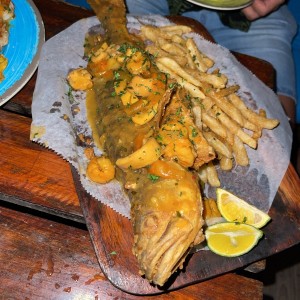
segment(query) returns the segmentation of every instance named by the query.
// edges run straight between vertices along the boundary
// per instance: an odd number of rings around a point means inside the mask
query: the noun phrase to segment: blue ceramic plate
[[[0,84],[0,106],[12,98],[29,80],[35,71],[37,67],[41,48],[45,40],[45,34],[43,21],[37,8],[31,0],[13,0],[15,8],[15,18],[10,22],[9,43],[1,51],[8,60],[8,65],[4,72],[5,79]]]
[[[249,5],[254,1],[252,0],[186,0],[196,5],[201,6],[208,8],[220,10],[231,10],[240,9],[245,7]]]

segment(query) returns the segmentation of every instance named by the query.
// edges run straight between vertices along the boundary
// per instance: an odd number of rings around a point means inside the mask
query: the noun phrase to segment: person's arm
[[[242,9],[243,14],[245,15],[248,20],[254,20],[263,17],[273,11],[274,11],[286,1],[284,0],[254,0],[252,4],[246,8]]]

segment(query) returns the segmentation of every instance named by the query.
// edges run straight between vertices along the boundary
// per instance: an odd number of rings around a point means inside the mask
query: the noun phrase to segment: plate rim
[[[24,72],[24,73],[19,80],[18,80],[10,87],[0,96],[0,107],[6,103],[22,89],[30,79],[32,77],[38,66],[40,54],[42,49],[42,47],[45,41],[45,29],[43,20],[40,13],[38,9],[32,0],[26,0],[33,10],[34,13],[36,17],[38,26],[39,26],[38,43],[36,52],[32,60],[27,66]]]
[[[254,0],[249,0],[245,3],[240,5],[232,6],[222,6],[212,5],[205,3],[202,2],[202,0],[186,0],[189,2],[195,5],[200,6],[206,8],[217,10],[224,10],[228,11],[240,9],[244,8],[250,5],[253,1]]]

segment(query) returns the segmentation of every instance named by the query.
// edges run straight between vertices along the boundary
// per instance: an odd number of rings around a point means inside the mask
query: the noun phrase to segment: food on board
[[[260,228],[266,225],[271,219],[269,215],[255,207],[256,206],[251,205],[244,200],[229,192],[221,188],[217,188],[216,192],[217,196],[217,205],[219,210],[222,215],[227,221],[245,223],[253,226],[257,228]]]
[[[206,229],[205,234],[207,244],[211,251],[219,255],[229,257],[234,257],[242,255],[247,253],[256,246],[259,240],[264,236],[262,231],[250,225],[244,223],[228,222],[225,223],[218,223],[214,225],[210,226]]]
[[[224,170],[231,170],[234,163],[244,165],[250,164],[245,148],[245,144],[255,149],[263,128],[271,129],[277,126],[279,122],[273,119],[268,119],[263,112],[257,113],[243,106],[243,101],[237,94],[239,86],[229,86],[226,76],[217,69],[213,69],[214,61],[199,50],[191,38],[187,38],[185,34],[193,31],[189,26],[173,25],[158,28],[153,26],[142,26],[139,34],[129,34],[126,27],[125,5],[121,0],[104,1],[90,0],[89,2],[105,30],[104,34],[89,34],[85,42],[85,53],[88,58],[87,67],[71,71],[68,78],[71,88],[86,90],[88,98],[96,104],[96,116],[91,125],[96,131],[97,145],[101,144],[105,155],[114,168],[114,176],[110,173],[109,180],[117,179],[123,186],[129,197],[131,205],[131,219],[134,233],[133,252],[137,259],[141,274],[155,284],[163,286],[172,274],[182,267],[190,249],[204,240],[203,227],[203,205],[200,187],[200,182],[216,186],[220,185],[215,163],[219,163]],[[242,245],[237,253],[231,250],[230,255],[242,254],[251,249],[261,236],[255,228],[242,223],[240,227],[250,233],[250,238],[246,237],[247,246]],[[91,180],[98,182],[97,171],[103,177],[102,167],[96,164],[100,158],[92,156],[87,173]],[[222,253],[214,235],[209,233],[215,229],[210,227],[206,234],[212,250]],[[235,231],[238,226],[224,225]],[[89,170],[93,169],[93,179]],[[232,238],[228,237],[230,244]]]

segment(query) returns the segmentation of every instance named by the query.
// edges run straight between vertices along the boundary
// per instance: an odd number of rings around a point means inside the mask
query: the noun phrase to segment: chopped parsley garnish
[[[156,138],[157,141],[162,141],[163,139],[161,135],[157,135]]]
[[[192,137],[196,137],[198,134],[197,130],[194,128],[192,128]]]
[[[156,175],[152,174],[148,174],[148,178],[153,182],[156,182],[160,177]]]
[[[120,79],[120,73],[118,71],[114,71],[114,79],[116,80]]]

